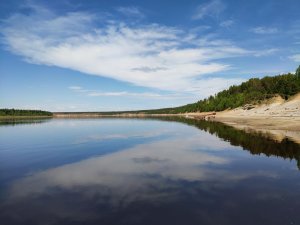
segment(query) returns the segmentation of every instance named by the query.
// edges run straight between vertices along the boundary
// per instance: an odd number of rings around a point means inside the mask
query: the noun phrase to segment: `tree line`
[[[30,110],[12,109],[0,109],[0,116],[52,116],[52,113],[47,111],[37,110]]]

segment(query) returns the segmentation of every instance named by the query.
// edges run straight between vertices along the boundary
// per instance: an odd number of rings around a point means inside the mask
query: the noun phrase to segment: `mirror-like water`
[[[278,142],[257,133],[248,133],[217,123],[184,119],[167,118],[163,120],[147,119],[66,119],[41,120],[31,123],[29,121],[0,123],[0,224],[100,224],[107,225],[140,224],[144,225],[153,224],[226,224],[260,225],[271,224],[300,224],[300,172],[298,168],[300,164],[300,146],[288,139]]]

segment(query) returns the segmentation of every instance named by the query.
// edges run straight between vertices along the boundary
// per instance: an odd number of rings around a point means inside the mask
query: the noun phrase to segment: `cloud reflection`
[[[172,139],[173,138],[145,144],[141,144],[129,149],[100,157],[93,158],[36,173],[15,182],[11,190],[11,197],[27,197],[33,195],[45,194],[52,189],[60,189],[66,191],[71,191],[78,188],[87,189],[91,188],[95,192],[101,193],[101,195],[108,195],[112,204],[128,202],[139,199],[155,198],[159,194],[166,194],[163,190],[171,188],[181,182],[205,181],[210,180],[236,180],[251,176],[248,174],[231,174],[221,169],[217,169],[213,166],[230,164],[230,161],[228,157],[214,155],[210,148],[221,152],[230,145],[226,142],[218,140],[217,138],[206,133],[201,132],[187,137]],[[167,194],[172,196],[172,191]]]
[[[201,146],[202,140],[200,135],[195,135],[188,138],[185,137],[181,140],[175,139],[169,139],[147,144],[142,144],[126,150],[101,157],[97,157],[66,165],[36,173],[28,177],[26,177],[15,182],[12,188],[11,194],[18,197],[25,196],[32,194],[45,193],[50,188],[74,189],[76,187],[85,187],[96,186],[109,189],[123,195],[129,195],[137,191],[147,192],[150,186],[157,181],[161,183],[163,179],[170,180],[202,180],[210,178],[211,172],[200,166],[209,165],[217,165],[230,163],[228,159],[212,155],[204,151],[200,151],[197,146]],[[208,135],[216,140],[210,143],[221,149],[222,145],[226,148],[227,143],[219,141],[215,137]],[[160,179],[153,179],[153,177],[160,177]]]

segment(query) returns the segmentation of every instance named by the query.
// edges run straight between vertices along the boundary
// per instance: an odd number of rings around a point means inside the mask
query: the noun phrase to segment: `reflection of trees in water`
[[[241,146],[243,149],[248,151],[252,154],[264,154],[269,157],[270,156],[277,156],[286,159],[294,159],[297,161],[297,165],[300,171],[300,145],[292,141],[287,138],[283,139],[281,142],[277,142],[268,137],[264,134],[259,132],[252,132],[250,133],[242,130],[238,130],[234,128],[219,122],[214,122],[201,120],[197,120],[185,118],[174,117],[172,118],[166,118],[162,120],[164,120],[181,122],[198,128],[216,136],[226,141],[230,142],[231,145],[237,146]]]
[[[52,119],[46,118],[41,119],[27,118],[29,119],[25,118],[27,119],[6,119],[0,120],[0,126],[13,126],[20,125],[39,124],[47,122],[48,122]]]

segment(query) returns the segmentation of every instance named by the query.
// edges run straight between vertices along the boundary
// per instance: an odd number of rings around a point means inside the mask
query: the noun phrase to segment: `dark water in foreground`
[[[176,121],[130,119],[53,119],[53,120],[17,123],[13,122],[0,123],[0,224],[31,224],[88,224],[115,225],[132,224],[152,225],[196,224],[233,225],[300,224],[300,146],[287,139],[279,143],[258,134],[247,133],[216,123],[183,119]]]

